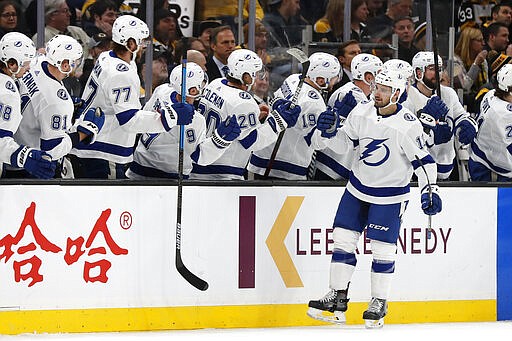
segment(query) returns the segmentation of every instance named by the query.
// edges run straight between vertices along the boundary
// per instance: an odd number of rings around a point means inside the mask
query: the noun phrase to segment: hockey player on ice
[[[367,309],[362,315],[368,328],[382,327],[387,311],[387,302],[395,266],[396,248],[402,217],[407,205],[410,191],[409,185],[413,170],[417,176],[421,194],[421,206],[425,214],[433,215],[441,211],[442,203],[436,183],[436,165],[424,144],[422,126],[414,114],[397,103],[406,86],[405,78],[396,71],[384,70],[375,77],[376,88],[373,93],[374,100],[359,103],[344,122],[334,110],[328,110],[320,115],[316,131],[313,138],[337,151],[342,143],[356,143],[358,156],[353,164],[348,183],[340,202],[333,224],[334,229],[333,236],[334,244],[330,267],[329,291],[322,299],[309,301],[308,316],[328,322],[345,323],[344,313],[348,307],[348,287],[357,262],[355,251],[359,239],[366,227],[373,256],[371,275],[371,300]]]
[[[458,138],[461,144],[465,145],[471,143],[477,132],[477,125],[460,103],[457,94],[452,88],[441,85],[441,99],[436,93],[437,82],[435,72],[434,52],[420,51],[413,58],[412,65],[416,81],[415,85],[409,88],[407,99],[402,105],[417,115],[429,135],[426,144],[437,165],[438,180],[447,180],[452,172],[455,156],[454,137]],[[439,57],[438,63],[440,70],[442,67],[442,61]]]
[[[470,158],[468,163],[471,181],[512,181],[512,64],[506,64],[498,71],[496,79],[498,84],[497,88],[488,92],[485,96],[481,104],[480,113],[477,118],[478,128],[478,134],[471,144],[469,151]]]
[[[4,163],[16,168],[22,168],[28,173],[27,176],[32,176],[37,178],[48,179],[54,176],[56,165],[49,160],[50,156],[42,151],[28,146],[20,145],[14,140],[13,136],[17,131],[22,118],[21,111],[21,99],[19,91],[15,83],[20,78],[30,69],[30,62],[35,57],[36,51],[35,47],[32,41],[22,33],[16,32],[11,32],[4,35],[0,41],[0,109],[1,113],[0,128],[0,178],[2,171],[2,166]]]
[[[194,163],[190,179],[220,180],[244,179],[245,169],[252,152],[263,148],[276,141],[278,134],[282,131],[295,125],[301,107],[290,108],[291,101],[284,100],[274,104],[267,117],[261,124],[260,119],[260,107],[253,97],[248,93],[263,65],[261,59],[252,51],[244,49],[239,49],[232,52],[228,58],[228,65],[229,69],[227,78],[219,78],[212,81],[205,89],[199,105],[199,111],[205,116],[207,125],[207,137],[211,136],[216,129],[231,116],[235,116],[241,130],[240,136],[230,143],[227,149],[219,159],[205,167]]]
[[[311,137],[316,126],[318,117],[327,108],[321,92],[327,90],[338,81],[341,67],[337,58],[327,53],[317,52],[309,57],[310,64],[301,90],[298,97],[297,103],[300,108],[300,115],[296,125],[286,131],[275,158],[269,177],[290,180],[306,180],[309,166],[311,162],[313,153],[318,146],[312,143]],[[263,149],[255,151],[251,157],[248,171],[254,173],[256,178],[262,178],[269,162],[274,146],[273,144]],[[275,101],[274,107],[286,99],[291,99],[299,83],[300,75],[294,74],[286,78],[280,88],[275,93],[275,97],[279,99]]]
[[[39,148],[51,156],[52,161],[60,161],[74,147],[81,145],[86,146],[94,142],[104,123],[105,117],[99,108],[91,107],[83,113],[83,117],[72,125],[72,120],[74,109],[74,105],[68,92],[62,82],[80,63],[82,56],[82,47],[74,38],[64,35],[56,35],[46,44],[45,55],[37,57],[33,62],[30,71],[26,72],[19,81],[21,98],[22,118],[17,132],[14,137],[16,141],[23,145]]]
[[[126,173],[127,177],[133,179],[162,178],[178,178],[178,174],[180,126],[173,126],[169,132],[152,134],[143,134],[134,153],[134,159]],[[206,138],[206,120],[200,113],[196,111],[190,124],[185,127],[183,170],[183,175],[186,180],[192,169],[192,159],[199,164],[206,165],[214,161],[225,151],[232,141],[240,135],[240,128],[235,116],[228,117],[225,122],[219,125],[210,138]],[[160,111],[163,100],[178,104],[181,100],[182,66],[178,65],[172,70],[168,84],[163,84],[156,88],[152,96],[144,106],[144,110]],[[208,82],[207,75],[199,65],[189,62],[186,66],[186,83],[187,92],[186,101],[191,105],[199,97]]]
[[[190,124],[195,109],[190,104],[162,102],[162,107],[160,112],[141,110],[141,105],[139,101],[140,85],[135,59],[141,55],[148,42],[149,36],[149,29],[143,21],[131,15],[122,15],[115,20],[112,31],[113,49],[102,53],[99,57],[90,75],[82,96],[85,108],[94,107],[100,107],[105,114],[105,126],[98,136],[95,143],[88,145],[80,145],[71,150],[74,177],[79,178],[89,178],[114,179],[125,178],[125,172],[133,158],[133,148],[135,144],[137,133],[161,133],[169,131],[173,126]]]
[[[381,71],[383,64],[379,58],[370,54],[363,53],[357,55],[352,59],[351,66],[351,72],[353,80],[340,87],[329,97],[328,104],[331,108],[336,108],[337,111],[344,110],[351,110],[358,102],[367,101],[372,89],[374,86],[374,80],[377,73]],[[317,151],[316,158],[316,168],[315,180],[338,180],[342,179],[347,180],[351,166],[354,157],[353,148],[347,145],[347,150],[342,153],[336,153],[329,148]],[[340,107],[340,103],[349,92],[355,98],[347,109]]]

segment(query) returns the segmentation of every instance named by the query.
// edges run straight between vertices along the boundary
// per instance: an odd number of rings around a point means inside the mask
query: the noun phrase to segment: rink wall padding
[[[0,291],[0,334],[152,330],[175,329],[299,326],[321,324],[305,315],[308,300],[321,297],[328,291],[328,276],[332,245],[332,222],[345,186],[332,182],[243,182],[207,183],[186,181],[183,189],[182,256],[185,265],[195,274],[210,283],[207,291],[199,291],[184,280],[174,267],[177,186],[173,181],[136,182],[62,181],[48,182],[31,181],[21,184],[10,181],[0,181]],[[432,238],[428,240],[426,231],[427,219],[420,209],[418,187],[413,187],[397,247],[397,262],[386,323],[494,321],[512,319],[511,221],[512,189],[488,184],[472,188],[466,183],[442,184],[443,212],[433,218]],[[368,238],[361,238],[357,251],[358,264],[350,287],[347,324],[360,324],[370,296],[370,269],[372,257]]]

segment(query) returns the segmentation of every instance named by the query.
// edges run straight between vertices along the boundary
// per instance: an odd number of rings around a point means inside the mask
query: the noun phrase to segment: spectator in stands
[[[415,32],[414,30],[413,44],[419,52],[420,51],[424,51],[426,48],[426,22],[422,23],[416,27]]]
[[[202,43],[198,38],[192,37],[187,37],[187,62],[193,62],[201,67],[205,71],[207,70],[206,65],[206,61],[208,56],[204,53],[204,47]],[[173,65],[169,65],[169,72],[177,65],[181,64],[183,52],[183,40],[181,40],[176,43],[176,48],[174,52],[173,59]]]
[[[269,0],[269,12],[265,13],[263,20],[263,22],[269,33],[269,48],[278,47],[291,47],[302,43],[302,30],[308,23],[300,15],[300,4],[299,0]]]
[[[229,69],[227,65],[227,60],[229,56],[235,49],[235,37],[233,32],[229,26],[221,26],[212,30],[210,47],[212,51],[212,55],[207,59],[207,73],[210,82],[215,79],[225,77]]]
[[[196,20],[204,21],[205,20],[219,20],[223,25],[227,25],[231,27],[232,31],[236,33],[238,26],[235,21],[238,16],[239,9],[238,6],[238,0],[195,0],[195,16]],[[256,1],[256,19],[262,20],[264,16],[264,11],[258,1]],[[243,16],[244,20],[248,19],[249,0],[244,0]]]
[[[509,31],[508,26],[500,22],[496,22],[489,25],[483,32],[483,36],[485,43],[484,49],[489,50],[494,50],[503,53],[506,51],[509,44]]]
[[[398,18],[398,19],[394,21],[393,28],[393,33],[398,35],[398,59],[406,61],[410,64],[412,63],[412,59],[418,51],[413,44],[414,32],[414,23],[411,17]]]
[[[4,36],[8,32],[16,31],[18,24],[18,11],[15,3],[9,0],[4,1],[0,1],[0,38]]]
[[[255,34],[254,41],[255,45],[254,50],[260,58],[265,66],[271,63],[271,56],[267,53],[268,37],[268,32],[266,28],[261,21],[256,19],[255,24]],[[243,26],[244,39],[244,43],[239,46],[242,48],[248,49],[249,37],[249,25],[248,23]]]
[[[301,15],[306,21],[310,23],[314,23],[323,16],[327,7],[328,0],[300,0],[301,12],[300,10]],[[270,0],[265,0],[266,4]],[[269,8],[265,4],[264,8]],[[259,0],[262,2],[264,0]]]
[[[353,0],[351,10],[351,38],[360,42],[369,40],[366,22],[368,21],[369,12],[366,0]]]
[[[368,30],[369,34],[372,38],[384,31],[392,31],[394,21],[399,18],[405,17],[411,15],[412,5],[412,0],[388,0],[387,5],[387,9],[386,13],[375,17],[368,20]]]
[[[88,58],[88,48],[89,37],[85,31],[81,28],[76,26],[71,26],[70,23],[71,14],[68,6],[65,0],[46,0],[44,8],[45,12],[45,24],[46,22],[45,30],[44,43],[48,42],[52,37],[58,34],[67,35],[72,37],[78,41],[83,48],[84,58]],[[37,34],[35,34],[32,39],[38,48],[43,46],[37,46]],[[80,68],[79,72],[81,72]]]
[[[497,4],[492,7],[491,14],[492,19],[483,24],[483,28],[487,28],[491,24],[495,22],[499,22],[503,23],[508,26],[510,26],[512,22],[512,4],[505,1],[503,1],[499,4]]]
[[[484,44],[482,32],[478,28],[468,27],[461,31],[460,35],[454,50],[454,89],[464,89],[464,103],[466,103],[470,112],[474,112],[473,102],[476,95],[481,86],[487,82],[489,71],[486,59],[487,51],[483,50]]]
[[[350,40],[340,45],[337,51],[336,56],[340,62],[341,68],[343,74],[339,82],[333,86],[332,93],[336,90],[353,79],[351,71],[351,67],[352,59],[357,55],[361,53],[361,49],[358,41],[354,40]]]
[[[385,13],[386,8],[385,4],[386,0],[366,0],[369,13],[368,18],[373,18],[380,15]]]
[[[161,51],[154,48],[153,52],[152,71],[152,79],[151,77],[152,84],[151,89],[152,91],[158,86],[167,82],[168,82],[169,72],[168,67],[169,53],[166,51]],[[145,86],[146,67],[145,60],[145,53],[143,53],[138,64],[139,75],[141,82],[141,97],[145,97],[145,93],[143,93]]]
[[[344,15],[344,0],[329,0],[327,6],[324,16],[317,21],[314,25],[313,30],[313,40],[321,42],[339,42],[343,41]]]
[[[112,26],[118,14],[118,8],[117,4],[113,1],[109,0],[105,0],[101,1],[97,1],[89,7],[90,20],[83,18],[82,22],[82,26],[85,32],[91,37],[97,34],[102,33],[106,34],[108,37],[112,37]]]
[[[492,50],[488,52],[486,60],[490,71],[488,78],[488,82],[481,87],[476,95],[474,100],[473,109],[476,108],[475,112],[479,111],[481,103],[486,93],[495,88],[497,83],[496,82],[496,76],[498,72],[504,65],[508,64],[512,64],[512,57],[502,53],[498,53],[497,51]]]
[[[481,28],[482,24],[492,19],[491,10],[492,10],[491,6],[498,4],[501,0],[463,0],[456,12],[459,15],[456,15],[457,20],[456,25],[461,32],[465,27],[474,27]]]
[[[207,58],[211,51],[210,47],[211,32],[211,30],[222,25],[217,21],[204,21],[199,24],[198,33],[195,35],[203,44],[206,50],[206,56]]]
[[[154,11],[154,31],[153,44],[155,48],[159,51],[163,53],[169,51],[172,53],[174,52],[176,43],[183,35],[179,27],[178,23],[178,19],[175,13],[165,9],[161,8]]]

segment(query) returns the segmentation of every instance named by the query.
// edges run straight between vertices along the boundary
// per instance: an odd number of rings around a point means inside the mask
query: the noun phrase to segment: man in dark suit
[[[221,27],[214,28],[211,33],[210,44],[212,53],[208,59],[206,64],[208,77],[210,82],[214,79],[224,77],[228,71],[227,62],[228,57],[235,50],[235,38],[233,32],[229,26],[219,26]]]

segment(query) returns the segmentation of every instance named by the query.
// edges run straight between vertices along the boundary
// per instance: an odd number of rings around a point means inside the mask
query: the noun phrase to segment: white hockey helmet
[[[361,80],[370,85],[370,84],[366,82],[365,77],[364,77],[366,73],[371,73],[374,77],[381,71],[383,67],[383,63],[378,57],[371,54],[365,53],[361,53],[353,57],[351,64],[351,72],[354,80]]]
[[[341,65],[336,57],[330,54],[322,52],[317,52],[312,54],[309,58],[309,67],[306,76],[317,85],[320,89],[327,89],[332,78],[339,77],[341,69]],[[323,78],[325,82],[325,86],[321,86],[316,83],[316,78]]]
[[[126,46],[130,38],[134,39],[139,49],[143,44],[144,46],[148,37],[149,39],[149,29],[147,25],[143,21],[136,17],[131,15],[124,15],[117,18],[114,22],[112,29],[112,40],[116,43]]]
[[[35,57],[36,53],[36,49],[34,44],[30,38],[23,34],[18,32],[10,32],[5,34],[0,41],[0,60],[6,64],[9,60],[13,59],[17,62],[18,70],[15,74],[17,74],[25,62],[31,60]]]
[[[413,67],[406,61],[399,59],[390,59],[383,64],[383,69],[387,69],[391,70],[396,71],[402,74],[406,79],[407,80],[413,77],[414,73],[413,71]]]
[[[192,62],[188,62],[186,65],[186,82],[187,92],[186,96],[189,97],[195,98],[200,95],[201,95],[204,88],[208,83],[208,77],[206,73],[200,66]],[[169,83],[171,88],[179,94],[181,94],[182,72],[182,66],[181,64],[173,68],[169,77]],[[194,89],[198,90],[191,94],[191,90]]]
[[[254,82],[257,76],[257,73],[262,69],[263,65],[261,58],[254,52],[250,50],[246,49],[237,49],[232,52],[229,56],[227,65],[229,69],[228,74],[231,77],[240,81],[244,83],[243,79],[243,75],[248,72],[252,79],[252,83],[247,85],[250,87]]]
[[[59,71],[65,74],[69,74],[80,64],[83,53],[83,49],[79,42],[72,37],[65,35],[56,35],[50,39],[46,45],[46,57],[48,62],[59,69]],[[65,72],[61,69],[62,63],[66,60],[68,60],[70,68],[70,70]]]
[[[400,98],[400,96],[404,93],[406,86],[406,78],[399,72],[393,70],[387,69],[382,70],[384,71],[379,72],[375,78],[375,83],[378,84],[390,87],[392,96],[393,97],[396,91],[399,91],[396,102],[394,102],[390,98],[390,104],[396,103]]]
[[[434,53],[430,51],[421,51],[416,53],[412,60],[412,64],[414,75],[417,80],[421,80],[425,71],[426,67],[431,65],[435,65]],[[438,55],[438,66],[441,71],[443,64],[442,58]],[[416,69],[420,69],[422,73],[420,78],[416,73]]]
[[[505,64],[505,65],[501,67],[497,74],[496,79],[498,83],[498,88],[503,91],[508,92],[512,91],[511,90],[512,84],[512,64]]]

